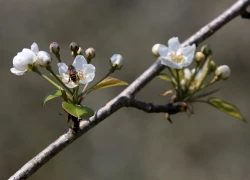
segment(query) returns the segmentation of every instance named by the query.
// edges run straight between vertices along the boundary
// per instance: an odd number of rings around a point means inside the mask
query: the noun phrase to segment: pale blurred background
[[[151,53],[151,47],[156,43],[166,43],[169,38],[177,36],[183,41],[217,16],[232,4],[234,0],[135,0],[119,1],[111,0],[99,1],[39,0],[12,0],[6,1],[0,0],[0,38],[1,42],[0,51],[2,64],[0,68],[1,82],[1,102],[0,150],[0,179],[7,179],[25,163],[32,158],[67,130],[69,126],[66,122],[66,117],[57,115],[62,111],[60,99],[49,102],[43,109],[40,104],[45,94],[55,89],[51,85],[32,72],[22,76],[16,76],[10,73],[13,57],[24,48],[29,48],[33,42],[38,43],[40,49],[48,51],[49,44],[54,41],[60,43],[63,60],[69,64],[73,59],[70,55],[68,47],[73,40],[77,42],[84,48],[95,47],[97,56],[92,63],[97,67],[96,80],[101,78],[109,68],[109,57],[116,52],[124,56],[125,64],[123,69],[112,75],[130,83],[152,64],[155,59]],[[173,126],[166,120],[163,114],[148,114],[135,109],[122,109],[115,113],[60,153],[31,177],[32,180],[56,179],[65,180],[72,179],[111,180],[124,179],[163,180],[167,179],[178,180],[245,180],[250,179],[250,126],[221,112],[205,104],[196,104],[195,109],[195,114],[189,118],[185,113],[173,116]],[[210,44],[214,52],[214,59],[217,64],[227,64],[231,67],[232,75],[229,80],[219,83],[222,89],[217,96],[238,106],[247,120],[250,120],[249,102],[250,83],[249,79],[250,73],[250,21],[237,18],[227,25],[208,40],[204,42]],[[158,95],[171,87],[165,82],[155,78],[137,95],[138,99],[157,104],[168,102],[168,98],[162,98]],[[87,97],[85,103],[97,110],[123,90],[123,86],[96,92]],[[52,64],[56,70],[56,59]]]

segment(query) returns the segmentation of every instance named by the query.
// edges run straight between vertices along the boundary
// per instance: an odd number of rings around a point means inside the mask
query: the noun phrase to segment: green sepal
[[[128,84],[128,83],[115,78],[109,77],[106,78],[102,81],[98,83],[98,84],[91,88],[91,90],[95,90],[107,88],[117,86],[127,86]]]
[[[63,96],[62,95],[62,90],[56,90],[52,92],[51,92],[45,96],[45,97],[42,102],[42,106],[44,106],[46,102],[55,98]]]
[[[64,109],[66,111],[73,116],[78,118],[79,119],[85,119],[90,117],[94,115],[94,110],[86,106],[80,105],[76,105],[71,103],[65,102],[64,103],[63,101],[62,106]]]
[[[163,80],[170,81],[171,81],[171,77],[169,75],[162,73],[157,76],[158,77]]]
[[[246,121],[244,117],[242,115],[240,111],[236,106],[222,100],[218,98],[209,98],[207,101],[207,103],[211,105],[221,111],[236,118],[241,120]]]

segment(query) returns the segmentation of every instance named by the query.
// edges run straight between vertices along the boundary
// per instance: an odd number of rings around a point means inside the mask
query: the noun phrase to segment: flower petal
[[[170,51],[177,51],[181,46],[180,42],[179,41],[178,37],[171,37],[173,38],[169,39],[168,43],[168,47]]]
[[[32,51],[37,55],[39,51],[38,45],[34,42],[31,46],[31,51]]]
[[[58,67],[59,67],[59,71],[60,75],[62,75],[68,72],[68,66],[64,63],[57,63]]]
[[[35,61],[36,55],[34,52],[29,49],[25,48],[24,48],[21,53],[18,53],[18,55],[22,55],[26,59],[27,63],[31,64]]]
[[[180,49],[180,50],[185,57],[187,57],[187,61],[191,61],[192,62],[194,57],[196,46],[195,44],[190,45],[192,46],[187,46]]]
[[[83,72],[85,76],[85,78],[81,80],[80,81],[81,84],[85,84],[90,82],[94,79],[95,75],[95,66],[94,66],[91,64],[84,64],[81,69],[82,73]]]
[[[161,64],[162,64],[171,68],[178,69],[182,69],[182,64],[179,64],[170,60],[166,58],[161,58]]]
[[[18,75],[22,75],[26,72],[25,71],[21,71],[14,68],[11,68],[10,70],[13,74]]]
[[[167,56],[169,52],[169,48],[168,47],[164,45],[160,45],[158,48],[158,52],[160,56],[164,57],[168,57]]]
[[[76,69],[77,70],[81,70],[81,69],[83,65],[83,64],[87,64],[87,62],[85,58],[83,58],[85,57],[81,55],[77,55],[74,60],[73,64],[72,64]]]

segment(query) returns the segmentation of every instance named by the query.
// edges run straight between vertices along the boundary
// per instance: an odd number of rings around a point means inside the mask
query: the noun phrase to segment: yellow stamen
[[[85,79],[85,74],[81,71],[79,71],[78,74],[79,79],[81,80]]]
[[[176,55],[178,54],[174,53],[170,55],[172,61],[173,61],[179,64],[183,63],[185,60],[183,56],[183,54]]]

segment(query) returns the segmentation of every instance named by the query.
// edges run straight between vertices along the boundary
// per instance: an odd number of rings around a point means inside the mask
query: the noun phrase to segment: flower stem
[[[62,82],[60,78],[58,78],[58,77],[53,71],[50,65],[45,68],[54,76],[54,78],[69,92],[72,96],[73,94],[73,92]]]
[[[64,89],[48,77],[40,72],[37,68],[38,67],[33,67],[32,71],[35,72],[50,83],[58,89],[61,90],[62,90]]]
[[[212,85],[219,80],[217,76],[215,76],[213,80],[211,80],[209,84],[205,85],[204,87],[200,87],[186,98],[185,100],[190,100],[194,95],[196,93],[203,90],[208,87]]]
[[[75,89],[74,96],[74,100],[76,104],[78,100],[78,98],[79,87],[78,85]]]
[[[178,94],[177,99],[181,99],[182,97],[182,92],[180,82],[179,71],[180,70],[176,69],[176,79],[178,87],[177,86],[178,90],[177,88]]]

